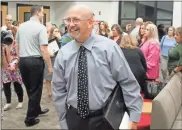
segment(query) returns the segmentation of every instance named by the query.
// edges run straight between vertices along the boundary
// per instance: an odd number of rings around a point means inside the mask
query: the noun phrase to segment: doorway
[[[5,25],[5,20],[8,13],[8,3],[4,2],[1,2],[1,26]]]
[[[17,20],[21,23],[25,22],[29,20],[31,16],[30,10],[31,10],[32,5],[18,4],[17,5]],[[44,12],[43,24],[45,24],[45,23],[50,21],[50,7],[48,6],[43,6]]]

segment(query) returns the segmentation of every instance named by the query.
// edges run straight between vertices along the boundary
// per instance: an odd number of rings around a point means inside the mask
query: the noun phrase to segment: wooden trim
[[[24,6],[34,6],[34,4],[22,4],[22,3],[18,3],[16,4],[16,18],[18,20],[18,17],[19,17],[18,7],[24,7]],[[46,9],[49,9],[50,10],[50,6],[44,6],[44,5],[40,5],[43,6],[43,9],[47,10]],[[46,13],[46,19],[49,19],[50,20],[50,12],[49,12],[49,16],[47,17],[47,13]],[[47,12],[47,11],[46,12]]]
[[[6,25],[4,24],[6,23],[5,20],[6,16],[8,13],[8,4],[5,2],[1,2],[2,6],[1,4],[1,11],[0,9],[1,13],[1,25],[0,26]]]
[[[50,6],[43,6],[44,9],[50,9]]]

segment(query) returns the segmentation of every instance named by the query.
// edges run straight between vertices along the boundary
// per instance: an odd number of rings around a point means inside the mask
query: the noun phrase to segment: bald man
[[[12,15],[8,14],[6,17],[5,21],[5,25],[3,27],[2,25],[2,30],[5,30],[6,32],[7,28],[8,28],[12,26],[13,18],[12,20]]]
[[[133,75],[125,58],[120,48],[115,41],[109,39],[98,35],[93,32],[93,24],[94,24],[92,11],[86,6],[82,5],[74,5],[67,13],[67,15],[64,21],[67,26],[69,34],[75,39],[71,41],[61,48],[59,52],[55,61],[53,73],[52,85],[53,95],[53,99],[58,115],[60,123],[61,129],[78,130],[114,130],[111,126],[103,117],[103,110],[108,99],[108,98],[114,89],[117,83],[119,83],[123,91],[123,95],[125,100],[125,103],[130,113],[130,128],[136,129],[137,125],[137,122],[139,122],[142,109],[142,98],[140,94],[140,87]]]
[[[135,28],[131,31],[130,35],[131,35],[137,38],[138,40],[139,38],[139,33],[140,27],[143,23],[143,19],[139,17],[139,18],[136,19],[135,24]]]

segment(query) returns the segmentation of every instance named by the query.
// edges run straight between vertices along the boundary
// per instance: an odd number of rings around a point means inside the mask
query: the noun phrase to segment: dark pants
[[[11,103],[11,82],[7,83],[3,83],[5,98],[6,96],[7,103]],[[17,95],[18,99],[19,102],[23,102],[23,90],[21,84],[17,83],[19,82],[14,82],[14,85],[15,91]]]
[[[20,58],[20,71],[22,76],[23,82],[26,88],[27,94],[29,99],[28,104],[27,116],[25,120],[26,122],[31,121],[35,119],[39,114],[41,110],[40,104],[42,93],[43,83],[43,79],[44,65],[45,67],[43,59],[40,57],[26,57],[24,58]]]
[[[77,113],[77,109],[73,108],[69,108],[71,109],[68,109],[66,117],[68,128],[70,130],[115,130],[113,129],[112,129],[109,123],[104,119],[102,114],[94,115],[96,116],[91,116],[85,119],[82,119]]]

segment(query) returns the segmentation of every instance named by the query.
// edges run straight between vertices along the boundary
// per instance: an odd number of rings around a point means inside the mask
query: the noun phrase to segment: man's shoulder
[[[35,22],[29,21],[27,21],[25,22],[21,24],[20,24],[19,28],[25,28],[38,29],[46,29],[46,28],[43,24]]]
[[[63,52],[66,51],[71,51],[73,46],[74,46],[74,40],[72,40],[68,42],[63,46],[62,45],[61,49]]]
[[[113,40],[106,37],[95,34],[95,44],[93,45],[98,46],[102,48],[109,48],[117,45],[117,43]]]

